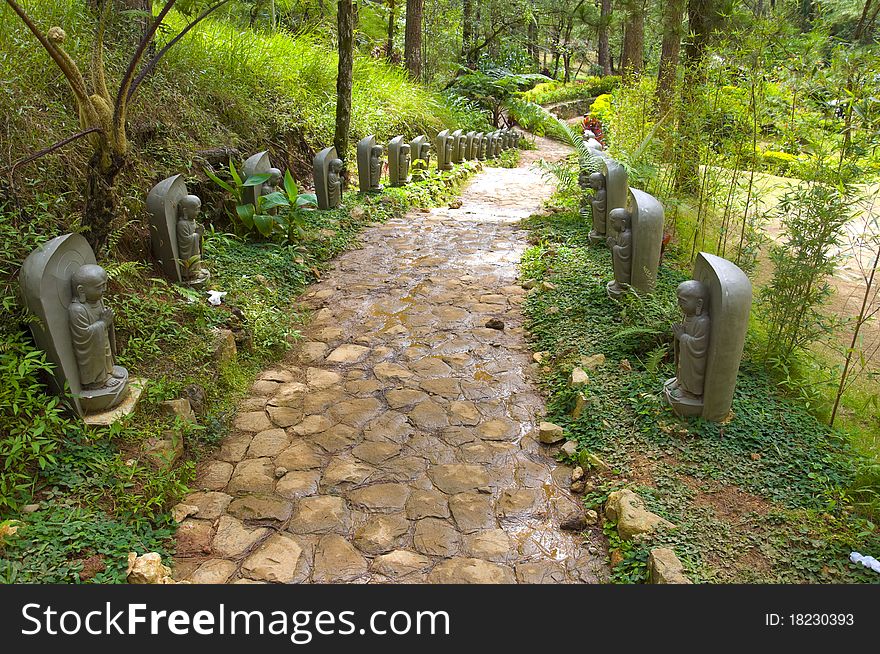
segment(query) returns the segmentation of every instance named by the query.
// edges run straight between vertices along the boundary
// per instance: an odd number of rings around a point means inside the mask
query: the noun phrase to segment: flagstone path
[[[526,292],[516,283],[517,265],[528,237],[515,223],[538,210],[553,188],[531,164],[539,158],[561,158],[567,149],[540,137],[537,151],[525,151],[518,169],[485,168],[462,193],[462,208],[415,211],[401,219],[367,229],[360,249],[342,254],[324,281],[309,288],[303,299],[317,310],[301,341],[284,362],[263,373],[239,408],[233,430],[213,459],[201,466],[196,492],[183,501],[200,509],[179,526],[175,576],[201,583],[304,582],[325,583],[593,583],[607,576],[603,552],[576,532],[562,530],[559,524],[577,515],[580,501],[568,492],[570,469],[556,464],[550,448],[537,442],[535,431],[545,408],[532,380],[520,306]],[[492,317],[504,322],[504,330],[484,327]]]

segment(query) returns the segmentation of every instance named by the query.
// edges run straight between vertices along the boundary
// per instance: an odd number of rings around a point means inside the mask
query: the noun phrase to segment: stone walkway
[[[606,575],[604,558],[576,532],[563,531],[558,525],[578,515],[580,502],[568,492],[570,470],[557,465],[533,434],[545,408],[529,376],[530,355],[524,339],[520,306],[525,293],[516,282],[516,265],[526,245],[526,235],[515,223],[538,209],[553,189],[531,165],[536,159],[564,157],[563,146],[538,138],[539,151],[525,151],[518,169],[485,168],[462,193],[462,208],[416,212],[364,232],[363,248],[342,254],[325,280],[311,287],[303,299],[317,310],[300,343],[284,363],[262,374],[239,409],[232,432],[213,459],[201,467],[198,489],[183,502],[200,508],[179,527],[175,576],[195,582],[436,583],[552,583],[595,582]],[[503,331],[484,327],[491,317],[505,322]]]

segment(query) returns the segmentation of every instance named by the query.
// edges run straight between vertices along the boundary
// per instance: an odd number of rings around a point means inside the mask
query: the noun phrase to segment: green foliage
[[[580,450],[596,454],[627,478],[651,510],[678,526],[639,544],[621,542],[611,524],[605,525],[610,548],[618,550],[623,560],[612,570],[612,581],[635,584],[644,581],[648,549],[667,545],[676,551],[694,582],[874,582],[870,572],[847,561],[850,550],[872,551],[880,547],[877,528],[854,511],[859,501],[850,490],[866,465],[841,436],[818,421],[802,403],[780,396],[763,366],[746,359],[740,369],[731,420],[724,424],[677,419],[659,393],[664,380],[675,374],[666,350],[671,339],[669,325],[678,316],[672,298],[683,275],[662,265],[653,297],[628,297],[622,304],[609,299],[603,287],[612,274],[608,251],[588,245],[589,226],[573,210],[529,218],[524,224],[536,244],[523,253],[521,279],[552,281],[556,289],[529,292],[524,308],[534,350],[549,352],[542,383],[548,394],[548,419],[564,427],[568,436],[578,442]],[[583,356],[602,353],[607,363],[589,372],[590,383],[585,392],[589,407],[575,420],[571,415],[573,396],[567,376]],[[615,477],[594,477],[596,488],[584,500],[598,509],[610,491],[621,485]]]
[[[47,505],[45,509],[23,516],[15,539],[4,551],[0,549],[0,583],[85,583],[81,576],[87,558],[99,562],[98,571],[88,578],[88,583],[125,583],[129,551],[141,553],[156,551],[166,556],[169,552],[168,544],[173,533],[170,518],[156,527],[140,523],[131,524],[100,511],[72,506]]]
[[[802,351],[823,335],[831,331],[834,323],[820,310],[833,291],[826,280],[834,271],[836,260],[834,251],[843,241],[842,227],[852,217],[848,206],[846,190],[815,183],[805,183],[785,193],[779,204],[779,211],[785,234],[785,242],[770,247],[770,259],[773,265],[773,279],[761,291],[758,305],[767,323],[768,329],[766,353],[768,357],[787,361],[797,352]]]
[[[539,84],[528,91],[522,93],[522,98],[528,102],[544,105],[578,99],[587,99],[608,94],[620,83],[620,76],[614,76],[598,77],[592,76],[566,84],[555,81]]]
[[[54,463],[58,442],[69,425],[58,396],[47,396],[40,376],[52,369],[43,352],[34,349],[22,333],[7,335],[0,345],[0,405],[0,511],[17,508],[27,498],[33,487],[36,472]]]
[[[453,88],[458,93],[476,103],[487,115],[492,125],[499,127],[502,113],[509,106],[511,101],[519,91],[532,84],[538,79],[548,79],[544,76],[536,74],[515,74],[508,70],[500,68],[485,71],[477,70],[466,73],[457,79]]]

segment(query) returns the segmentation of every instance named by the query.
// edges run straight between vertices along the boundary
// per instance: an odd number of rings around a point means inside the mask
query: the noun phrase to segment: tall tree
[[[668,0],[663,10],[662,28],[663,34],[658,76],[657,95],[659,106],[659,112],[661,116],[667,113],[671,105],[674,96],[683,30],[683,20],[686,0]]]
[[[634,73],[639,74],[644,66],[644,37],[645,15],[645,0],[627,0],[625,7],[626,11],[624,31],[623,47],[621,61],[621,68],[624,76]]]
[[[612,0],[600,0],[600,19],[598,28],[597,43],[598,50],[597,54],[599,67],[602,69],[602,74],[607,76],[612,74],[612,60],[610,52],[609,37],[609,29],[612,13]]]
[[[338,154],[344,163],[343,174],[347,179],[347,155],[351,115],[353,75],[354,31],[356,17],[352,0],[338,0],[337,13],[338,49],[337,98],[334,145]]]
[[[473,14],[473,0],[462,0],[462,53],[461,58],[467,67],[473,69],[476,67],[476,58],[472,48],[475,37]]]
[[[396,0],[388,0],[389,14],[386,49],[386,55],[389,61],[394,62],[394,41],[396,21],[395,11],[396,7]]]
[[[417,80],[421,78],[422,25],[424,0],[407,0],[405,36],[405,50],[404,54],[405,66],[411,77]]]

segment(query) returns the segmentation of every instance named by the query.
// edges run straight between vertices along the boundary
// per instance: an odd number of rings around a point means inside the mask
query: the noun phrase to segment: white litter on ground
[[[850,560],[855,563],[860,563],[864,566],[876,572],[880,573],[880,561],[871,556],[864,556],[857,552],[853,551],[850,555]]]

